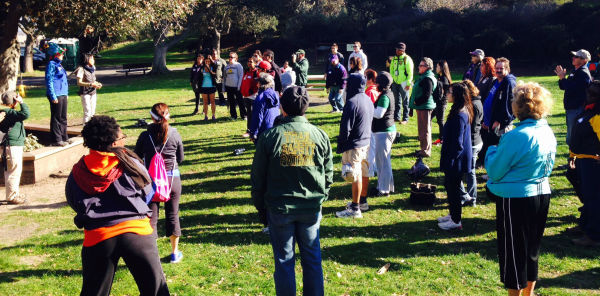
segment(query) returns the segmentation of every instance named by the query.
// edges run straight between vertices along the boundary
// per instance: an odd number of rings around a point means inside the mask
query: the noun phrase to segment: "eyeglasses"
[[[420,64],[419,67],[429,67],[426,65]]]
[[[126,134],[122,134],[122,136],[116,139],[115,142],[118,141],[123,140],[127,138],[127,135]]]

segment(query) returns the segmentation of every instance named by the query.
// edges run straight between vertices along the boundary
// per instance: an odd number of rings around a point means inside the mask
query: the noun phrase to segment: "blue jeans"
[[[469,197],[473,199],[473,202],[475,202],[477,198],[477,188],[476,171],[475,166],[477,159],[477,157],[482,148],[482,144],[478,144],[480,145],[474,146],[472,148],[473,157],[472,160],[473,168],[471,172],[466,174],[465,173],[466,177],[467,188],[466,192]],[[463,195],[463,202],[466,196]],[[464,188],[461,190],[464,191]]]
[[[288,295],[296,295],[296,286],[294,266],[295,266],[295,242],[297,242],[300,253],[303,273],[303,295],[324,295],[323,272],[321,262],[321,254],[319,236],[320,221],[322,217],[321,212],[309,214],[280,214],[269,211],[268,216],[270,237],[274,255],[275,266],[274,279],[277,296]]]
[[[329,101],[332,106],[334,111],[340,111],[343,109],[344,105],[342,98],[342,94],[339,92],[340,88],[338,87],[330,87],[329,92]]]
[[[567,127],[566,140],[567,145],[570,145],[570,143],[572,128],[574,126],[576,118],[582,113],[584,112],[584,108],[582,106],[581,108],[575,109],[571,109],[565,110],[566,114],[566,123]]]

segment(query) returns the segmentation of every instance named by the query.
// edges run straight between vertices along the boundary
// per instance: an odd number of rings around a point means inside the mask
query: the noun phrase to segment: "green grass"
[[[105,87],[98,94],[98,112],[116,117],[128,136],[127,143],[132,146],[142,130],[132,127],[138,118],[147,118],[150,105],[160,101],[171,105],[172,123],[183,136],[186,157],[182,167],[183,193],[181,207],[182,238],[181,248],[185,255],[184,261],[176,265],[165,263],[170,250],[167,238],[157,240],[171,292],[180,295],[274,295],[272,251],[267,236],[260,232],[261,227],[250,200],[250,167],[254,146],[240,136],[246,126],[244,121],[230,121],[226,108],[218,106],[216,123],[204,123],[199,116],[189,116],[193,109],[193,94],[187,84],[187,72],[177,71],[161,77],[143,77],[125,80],[123,85]],[[447,214],[445,192],[439,191],[440,200],[432,209],[416,208],[408,203],[408,179],[405,172],[415,161],[410,155],[418,146],[416,122],[414,118],[405,126],[397,126],[403,137],[401,143],[393,145],[393,163],[396,193],[387,198],[369,199],[371,210],[358,220],[334,218],[334,211],[341,209],[350,197],[350,187],[340,178],[340,155],[335,155],[335,180],[329,200],[324,203],[321,238],[326,295],[506,295],[500,282],[496,256],[495,207],[486,198],[480,183],[480,206],[464,208],[464,230],[459,232],[445,232],[438,229],[434,218]],[[72,223],[73,212],[69,207],[39,213],[22,210],[3,213],[0,226],[34,227],[36,235],[11,245],[0,242],[0,295],[73,295],[79,293],[81,282],[81,262],[80,253],[83,234]],[[541,249],[539,295],[600,295],[600,274],[599,251],[574,247],[569,241],[571,237],[563,233],[566,228],[574,225],[579,203],[562,171],[554,171],[551,180],[553,193],[547,227]],[[553,77],[524,77],[541,83],[553,92],[556,103],[549,121],[558,139],[557,165],[565,164],[568,150],[564,143],[565,129],[562,96]],[[307,117],[330,135],[335,150],[340,115],[327,113],[331,107],[322,105],[310,108]],[[49,108],[43,89],[31,89],[27,98],[32,110],[32,121],[49,122]],[[129,272],[123,267],[116,273],[112,294],[117,295],[137,295],[137,289]],[[426,161],[433,171],[424,181],[441,185],[443,176],[439,171],[439,147],[435,147],[433,157]],[[74,87],[71,92],[68,117],[73,121],[80,121],[82,109]],[[376,275],[377,270],[386,263],[391,263],[390,271],[382,275]],[[248,149],[244,155],[232,156],[232,150],[242,147]],[[296,268],[299,291],[302,291],[299,261]],[[434,123],[434,138],[438,128]]]

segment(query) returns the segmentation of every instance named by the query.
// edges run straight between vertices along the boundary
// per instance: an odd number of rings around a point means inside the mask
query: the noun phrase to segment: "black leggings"
[[[462,196],[461,186],[462,178],[463,174],[447,172],[445,172],[444,183],[445,188],[447,193],[448,202],[450,215],[454,223],[460,223],[462,216],[462,206],[461,202]]]
[[[195,111],[198,111],[199,107],[200,99],[201,99],[201,95],[199,91],[200,90],[196,90],[194,91],[195,95]]]
[[[169,201],[164,203],[166,236],[169,237],[172,235],[179,237],[181,236],[181,232],[179,216],[179,207],[180,199],[182,188],[181,181],[180,177],[173,177],[171,184],[171,192]],[[154,236],[158,238],[157,231],[157,224],[159,216],[159,212],[160,202],[152,202],[148,205],[153,212],[151,218],[151,224],[154,231]]]
[[[252,108],[254,101],[254,99],[247,98],[243,98],[245,109],[247,116],[247,130],[249,133],[251,124],[252,116]]]
[[[444,116],[445,110],[447,105],[446,101],[442,101],[444,102],[437,103],[435,108],[432,113],[431,120],[432,122],[435,117],[439,128],[439,133],[438,138],[442,140],[443,140],[443,136]]]
[[[84,296],[91,295],[109,295],[112,285],[115,272],[120,258],[123,258],[127,267],[133,276],[141,296],[169,295],[169,290],[164,276],[159,257],[155,238],[151,235],[140,235],[132,233],[125,233],[115,237],[105,240],[91,247],[83,247],[81,252],[83,281],[82,290],[80,295]]]

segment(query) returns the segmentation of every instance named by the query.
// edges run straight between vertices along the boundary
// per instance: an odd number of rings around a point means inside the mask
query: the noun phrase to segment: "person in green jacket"
[[[14,91],[8,91],[2,95],[2,105],[7,108],[0,110],[0,117],[4,117],[0,124],[0,132],[4,134],[1,140],[3,149],[2,156],[2,161],[4,165],[4,177],[6,192],[6,199],[9,204],[21,204],[26,202],[26,198],[19,193],[19,188],[22,170],[23,153],[23,149],[25,138],[25,131],[23,123],[30,115],[28,106],[23,101],[19,94]],[[19,111],[14,108],[19,104],[21,106]]]
[[[418,137],[420,144],[420,149],[415,152],[416,157],[430,157],[431,155],[432,140],[431,133],[431,115],[436,106],[432,95],[437,86],[437,80],[433,71],[433,62],[431,58],[425,57],[420,60],[418,68],[420,76],[416,81],[409,103],[411,118],[413,113],[411,109],[415,109],[417,113],[418,133]]]
[[[406,54],[406,44],[400,41],[396,46],[396,55],[390,60],[389,71],[393,79],[392,92],[396,100],[395,103],[394,120],[399,121],[403,124],[408,123],[409,113],[409,100],[410,90],[413,84],[414,63],[411,57]]]
[[[296,295],[294,242],[298,242],[303,270],[303,295],[324,295],[324,288],[319,233],[322,204],[328,197],[330,187],[333,182],[333,168],[332,151],[328,135],[324,131],[308,122],[304,115],[309,103],[308,95],[304,87],[292,86],[285,90],[281,98],[283,118],[278,125],[262,133],[258,139],[251,170],[252,198],[262,220],[268,219],[269,233],[274,255],[275,263],[274,281],[277,295]]]
[[[308,79],[308,75],[309,63],[305,56],[305,52],[303,49],[299,49],[296,53],[292,55],[292,68],[297,74],[297,81],[296,85],[306,87]]]

